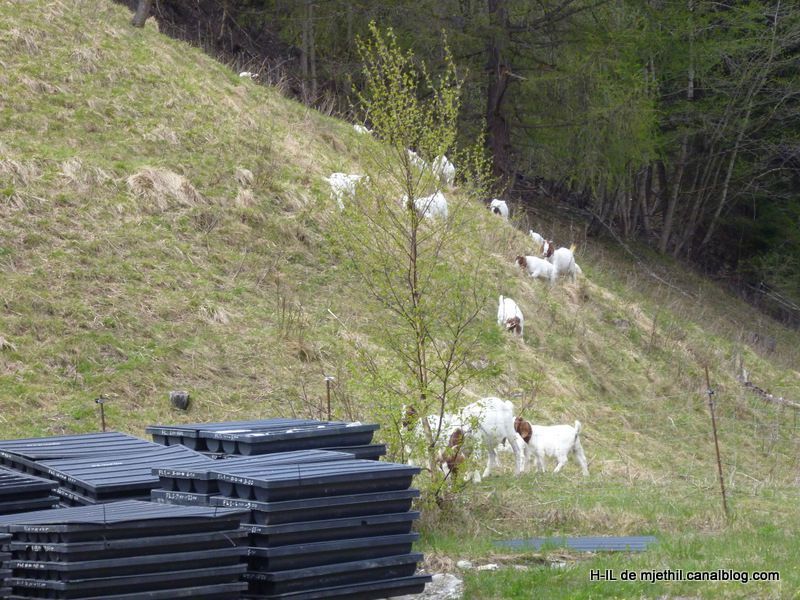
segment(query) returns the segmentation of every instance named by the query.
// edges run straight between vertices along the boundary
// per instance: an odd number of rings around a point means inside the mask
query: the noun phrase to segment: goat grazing
[[[355,197],[357,184],[363,179],[366,183],[369,178],[362,175],[349,174],[336,172],[324,179],[329,183],[331,190],[331,198],[336,200],[340,210],[344,210],[344,204],[343,199],[345,195],[351,198]]]
[[[371,130],[364,126],[359,124],[354,124],[353,127],[356,132],[362,134],[371,134]]]
[[[522,312],[519,307],[513,299],[502,296],[499,297],[499,303],[497,319],[498,324],[504,326],[507,330],[522,336],[524,329],[524,318]]]
[[[555,272],[555,277],[565,276],[569,276],[574,283],[578,271],[574,257],[573,249],[562,247],[555,251],[548,257],[548,261],[553,265]]]
[[[411,165],[412,165],[421,171],[425,170],[428,166],[427,161],[422,158],[415,152],[409,149],[408,148],[407,152]]]
[[[515,457],[514,473],[518,475],[525,470],[525,444],[514,429],[514,407],[512,403],[496,397],[487,397],[469,405],[460,411],[458,425],[449,429],[448,447],[441,455],[441,461],[447,466],[447,472],[456,472],[458,467],[465,459],[464,452],[470,452],[469,448],[464,448],[465,443],[474,438],[476,442],[474,449],[477,457],[485,450],[488,456],[487,463],[482,475],[477,470],[469,476],[474,482],[479,482],[490,475],[492,471],[498,464],[496,449],[504,440],[508,440]]]
[[[254,79],[258,78],[259,74],[247,71],[244,71],[239,73],[239,77],[242,78],[247,78]]]
[[[489,208],[494,214],[502,216],[506,221],[509,217],[509,209],[508,205],[505,201],[498,199],[493,199],[490,204]]]
[[[454,185],[456,172],[455,166],[448,160],[446,156],[440,155],[435,158],[433,162],[432,168],[434,176],[444,185],[451,188]]]
[[[419,215],[422,217],[434,218],[441,217],[445,219],[448,217],[448,205],[447,200],[442,192],[438,191],[431,195],[414,199],[414,205]],[[404,196],[404,202],[407,202],[407,196]]]
[[[492,469],[498,466],[496,447],[506,439],[515,455],[515,475],[525,470],[525,443],[514,430],[514,407],[512,403],[496,397],[486,397],[465,407],[456,414],[445,413],[440,420],[439,415],[428,415],[427,420],[434,436],[439,432],[439,446],[438,459],[442,470],[446,475],[451,473],[456,474],[459,467],[473,451],[478,458],[485,449],[488,455],[487,465],[482,475],[477,469],[466,477],[477,482],[491,474]],[[423,426],[415,409],[409,406],[404,408],[402,424],[404,429],[413,431],[418,440],[423,438]],[[448,441],[442,449],[443,440]]]
[[[544,472],[544,456],[557,458],[557,464],[553,473],[558,473],[568,461],[569,454],[574,454],[576,460],[580,466],[584,477],[589,475],[587,461],[580,441],[581,423],[576,420],[574,426],[566,425],[545,426],[533,425],[521,417],[517,417],[514,421],[515,432],[526,442],[525,455],[525,461],[529,461],[531,451],[533,452],[538,471]]]
[[[555,280],[555,270],[552,264],[545,259],[533,256],[520,256],[516,256],[516,263],[528,272],[531,277],[547,280],[552,284]]]

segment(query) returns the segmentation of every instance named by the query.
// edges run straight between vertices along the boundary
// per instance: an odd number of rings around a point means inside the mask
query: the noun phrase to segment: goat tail
[[[574,429],[575,427],[576,432],[575,434],[576,438],[580,435],[582,426],[579,420],[576,420],[574,424]]]

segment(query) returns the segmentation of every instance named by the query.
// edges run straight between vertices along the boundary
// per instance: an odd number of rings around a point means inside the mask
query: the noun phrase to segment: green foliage
[[[381,150],[371,153],[366,163],[368,179],[358,185],[354,199],[349,199],[337,224],[338,242],[346,249],[350,266],[362,282],[365,297],[383,317],[369,326],[370,334],[390,350],[390,359],[379,360],[363,347],[360,355],[374,389],[385,390],[378,396],[382,414],[395,426],[392,434],[405,439],[390,442],[394,447],[425,447],[433,484],[440,485],[437,455],[445,432],[429,430],[424,419],[425,440],[409,441],[410,433],[398,425],[404,407],[413,405],[420,416],[452,411],[461,404],[460,391],[474,375],[468,363],[485,350],[487,323],[477,318],[489,298],[485,263],[474,245],[480,234],[468,204],[487,179],[464,183],[456,197],[447,190],[448,216],[425,217],[424,198],[441,190],[441,183],[429,166],[414,165],[407,150],[414,147],[426,160],[448,153],[455,143],[460,84],[445,40],[446,70],[434,81],[410,51],[400,51],[392,29],[383,34],[373,22],[370,39],[357,42],[363,66],[364,89],[357,92],[359,107],[372,122],[374,134],[385,143]],[[471,161],[462,178],[480,174],[485,165],[478,150],[472,149],[463,155]]]

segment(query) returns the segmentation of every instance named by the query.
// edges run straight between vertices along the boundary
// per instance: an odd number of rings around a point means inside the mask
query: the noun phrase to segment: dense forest
[[[464,81],[460,134],[465,145],[483,132],[497,179],[498,191],[531,203],[542,197],[555,198],[586,215],[589,232],[637,242],[697,266],[788,323],[800,324],[800,38],[800,12],[787,0],[720,1],[682,0],[273,0],[159,0],[151,9],[164,33],[188,40],[318,108],[370,124],[355,100],[360,76],[356,39],[366,33],[370,21],[394,29],[401,43],[434,64],[441,59],[444,37]]]

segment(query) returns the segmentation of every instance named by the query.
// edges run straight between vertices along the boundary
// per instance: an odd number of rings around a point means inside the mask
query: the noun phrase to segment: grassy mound
[[[107,419],[113,428],[141,435],[146,423],[288,415],[323,417],[324,374],[336,374],[335,417],[370,420],[370,395],[354,375],[353,340],[385,350],[363,334],[363,323],[379,317],[358,311],[361,291],[329,242],[335,208],[322,177],[333,171],[359,172],[359,159],[378,142],[234,73],[188,45],[162,37],[151,21],[144,30],[132,30],[127,10],[107,1],[35,2],[12,0],[0,5],[0,418],[4,437],[97,430],[95,396],[108,395]],[[518,230],[474,206],[483,233],[474,248],[490,255],[497,293],[515,297],[527,317],[525,340],[506,339],[499,354],[485,357],[486,374],[466,392],[475,398],[489,394],[510,398],[535,423],[582,421],[591,477],[585,481],[572,463],[560,474],[500,475],[466,491],[447,514],[425,520],[425,548],[432,563],[446,569],[455,558],[521,563],[490,546],[493,539],[554,533],[585,534],[653,533],[661,537],[659,549],[638,557],[567,557],[568,568],[555,571],[546,566],[553,552],[526,563],[528,568],[468,574],[468,598],[556,597],[700,595],[706,597],[790,597],[798,587],[798,443],[796,411],[753,395],[736,380],[743,364],[756,384],[788,399],[800,402],[800,335],[781,328],[714,285],[664,259],[648,255],[636,259],[619,247],[584,239],[581,227],[544,206],[517,218]],[[588,569],[634,567],[781,569],[783,582],[775,584],[590,584]],[[583,279],[551,287],[524,277],[512,263],[514,255],[532,250],[527,225],[562,242],[576,241]],[[703,369],[709,366],[716,395],[724,467],[734,518],[729,525],[721,518]],[[170,389],[189,389],[195,401],[188,415],[172,413],[166,396]],[[775,339],[775,349],[749,344],[754,334]],[[482,318],[494,320],[495,304],[486,307]]]

